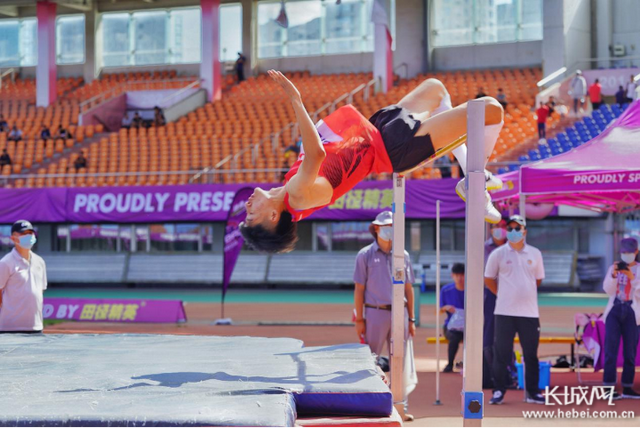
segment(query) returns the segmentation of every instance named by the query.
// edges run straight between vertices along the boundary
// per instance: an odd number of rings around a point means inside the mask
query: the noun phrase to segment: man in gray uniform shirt
[[[379,214],[369,227],[375,241],[361,250],[357,255],[354,276],[355,288],[354,299],[356,315],[356,327],[357,333],[370,347],[374,354],[381,356],[385,346],[388,352],[391,336],[391,309],[393,288],[392,271],[392,240],[393,232],[391,212],[386,211]],[[414,281],[414,275],[409,255],[405,250],[405,343],[410,336],[415,336],[414,298],[412,285]],[[405,420],[413,420],[411,415],[405,414]],[[414,356],[409,356],[412,362]]]

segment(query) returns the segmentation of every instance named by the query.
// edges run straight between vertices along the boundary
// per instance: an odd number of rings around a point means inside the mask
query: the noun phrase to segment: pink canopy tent
[[[494,200],[507,200],[518,197],[518,192],[525,197],[527,203],[553,203],[557,205],[568,205],[600,212],[615,212],[622,213],[640,209],[640,101],[636,101],[609,127],[601,134],[579,147],[562,154],[523,166],[519,172],[512,172],[501,176],[507,185],[501,191],[493,193]]]

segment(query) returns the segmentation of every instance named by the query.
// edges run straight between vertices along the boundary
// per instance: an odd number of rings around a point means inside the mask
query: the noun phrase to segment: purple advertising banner
[[[244,241],[243,237],[239,229],[240,223],[244,221],[247,214],[245,205],[254,191],[252,187],[246,187],[237,191],[233,200],[226,224],[224,242],[224,250],[222,296],[223,303],[230,281],[231,277],[242,248]]]
[[[0,223],[12,223],[21,218],[26,218],[34,222],[67,223],[142,223],[188,221],[226,221],[235,193],[246,184],[212,184],[208,185],[118,187],[19,189],[0,189]],[[318,220],[371,220],[382,210],[391,209],[392,199],[391,181],[364,181],[330,206],[313,214],[309,219]],[[406,185],[407,219],[435,219],[435,204],[438,199],[442,201],[441,206],[443,218],[464,218],[465,210],[464,202],[455,194],[456,179],[435,180],[408,180]],[[259,185],[266,189],[273,188],[276,184]]]
[[[167,323],[186,322],[186,315],[182,301],[176,300],[113,299],[86,299],[64,298],[49,298],[45,297],[43,305],[43,317],[47,319],[101,322],[155,323]]]

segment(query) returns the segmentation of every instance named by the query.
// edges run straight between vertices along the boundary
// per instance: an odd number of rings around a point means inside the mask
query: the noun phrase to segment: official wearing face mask
[[[484,316],[483,339],[483,389],[492,389],[494,386],[492,373],[494,336],[494,313],[496,301],[496,295],[485,286],[484,293]],[[484,246],[484,257],[485,267],[491,253],[503,245],[507,242],[507,224],[504,219],[496,224],[491,224],[490,235]]]
[[[29,221],[19,220],[11,226],[11,239],[15,246],[11,252],[0,259],[0,291],[2,295],[0,302],[0,333],[41,333],[43,329],[43,292],[47,287],[46,265],[43,259],[30,250],[37,240],[33,226]]]
[[[489,404],[502,404],[506,391],[508,376],[507,366],[511,361],[513,353],[513,342],[517,332],[522,347],[525,367],[525,385],[528,403],[544,404],[545,400],[538,389],[539,377],[539,364],[537,355],[540,331],[539,315],[537,297],[537,289],[545,275],[541,252],[537,248],[526,244],[526,220],[522,217],[517,215],[509,218],[507,225],[507,236],[508,244],[497,248],[488,258],[485,270],[485,285],[497,296],[495,310],[495,328],[493,369],[494,383],[494,392]]]
[[[605,324],[605,349],[603,382],[605,386],[615,386],[617,382],[617,362],[621,339],[624,359],[621,381],[623,389],[622,394],[614,393],[614,399],[623,398],[640,399],[640,394],[633,389],[635,373],[635,367],[639,336],[640,314],[640,266],[636,261],[638,254],[638,241],[633,238],[624,238],[620,244],[621,260],[613,264],[609,269],[605,277],[603,286],[604,290],[609,296],[609,301],[604,314]]]
[[[358,336],[362,338],[376,355],[381,356],[385,348],[388,356],[391,334],[391,310],[393,289],[392,270],[392,244],[393,232],[391,212],[386,211],[379,214],[368,228],[376,241],[361,250],[357,256],[354,276],[355,288],[354,298],[356,317],[356,329]],[[405,250],[405,341],[415,334],[414,301],[413,289],[414,275],[409,254]],[[405,365],[409,362],[413,363],[413,355],[405,355]],[[412,416],[405,412],[405,420],[413,420]]]

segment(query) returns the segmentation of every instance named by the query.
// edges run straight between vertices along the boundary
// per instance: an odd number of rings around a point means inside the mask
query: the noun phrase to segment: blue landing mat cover
[[[150,426],[293,426],[298,415],[325,415],[388,416],[392,410],[392,398],[389,390],[378,375],[368,346],[353,344],[305,348],[300,340],[284,338],[277,339],[245,337],[134,335],[0,335],[0,426],[103,426],[107,425]]]

